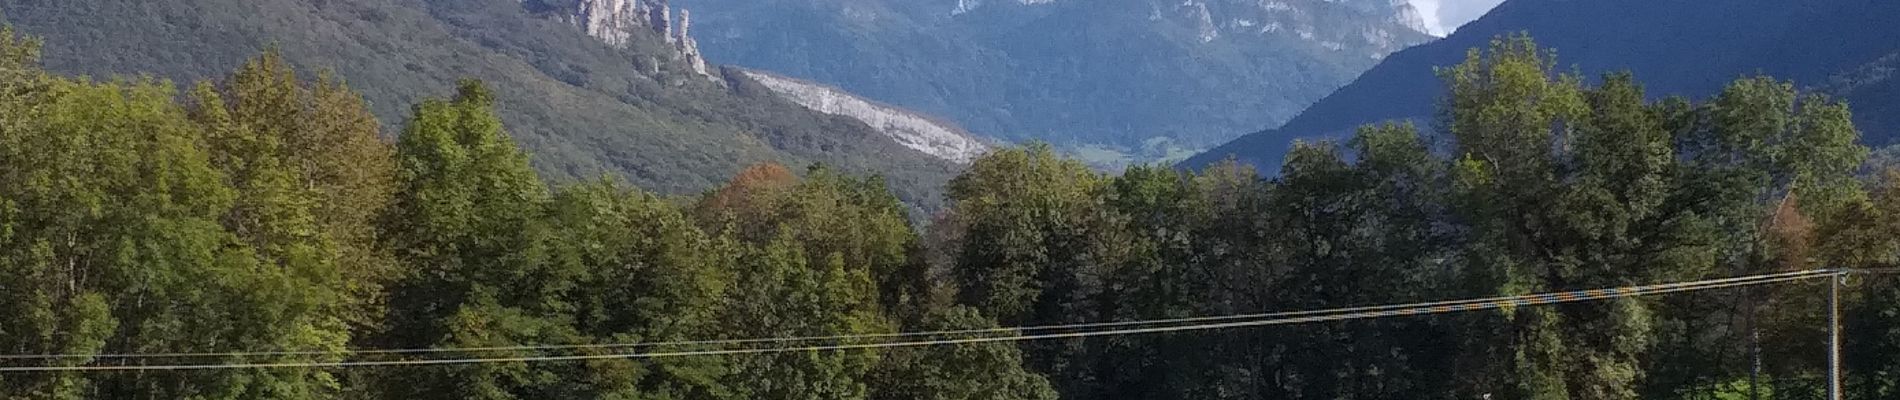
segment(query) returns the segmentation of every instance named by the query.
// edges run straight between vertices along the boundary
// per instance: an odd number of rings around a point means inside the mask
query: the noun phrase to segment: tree
[[[1094,212],[1100,208],[1103,180],[1078,161],[1059,159],[1046,144],[999,151],[976,160],[968,170],[950,183],[949,196],[964,231],[955,274],[960,303],[970,305],[1008,325],[1062,321],[1087,316],[1071,308],[1086,296],[1091,284],[1083,281],[1108,265],[1093,254],[1088,235],[1104,220]]]
[[[696,207],[711,232],[745,246],[729,302],[725,304],[722,332],[732,337],[825,336],[890,332],[895,326],[886,310],[909,302],[908,282],[899,280],[911,265],[910,253],[918,241],[906,218],[904,206],[886,190],[880,177],[849,178],[823,167],[812,167],[803,181],[792,178],[781,166],[766,165],[749,168],[725,187],[705,196]],[[877,360],[877,353],[866,351],[758,356],[735,360],[734,394],[743,398],[863,398],[868,395],[867,377]]]
[[[1900,280],[1881,275],[1851,276],[1844,292],[1843,316],[1845,323],[1843,335],[1846,373],[1846,395],[1851,398],[1884,398],[1900,394],[1900,370],[1890,361],[1900,354],[1900,300]],[[1881,171],[1867,183],[1868,193],[1867,201],[1852,203],[1834,219],[1818,222],[1816,257],[1822,265],[1861,268],[1890,268],[1900,264],[1900,170],[1889,168]]]
[[[1449,276],[1442,260],[1451,253],[1449,243],[1433,225],[1443,217],[1442,170],[1411,125],[1365,126],[1346,146],[1330,143],[1300,144],[1291,154],[1271,190],[1270,224],[1280,233],[1269,241],[1278,270],[1270,284],[1253,290],[1273,300],[1273,309],[1323,309],[1431,299],[1451,290],[1443,286]],[[1255,368],[1272,374],[1259,396],[1270,398],[1409,398],[1424,393],[1448,393],[1450,361],[1456,353],[1444,344],[1451,341],[1444,328],[1423,320],[1376,320],[1262,330],[1252,339],[1271,349]],[[1349,162],[1345,151],[1354,152],[1357,162]]]
[[[1124,170],[1121,176],[1110,179],[1102,196],[1110,218],[1089,233],[1090,241],[1122,249],[1122,258],[1100,260],[1113,263],[1102,269],[1100,291],[1077,308],[1096,311],[1098,320],[1137,320],[1183,318],[1202,314],[1215,283],[1208,265],[1194,262],[1198,229],[1216,218],[1190,181],[1192,176],[1161,166],[1135,166]],[[1213,393],[1210,374],[1196,373],[1210,370],[1211,358],[1191,356],[1207,354],[1214,346],[1192,334],[1091,338],[1084,341],[1085,351],[1069,357],[1068,363],[1080,365],[1061,375],[1067,394],[1073,398],[1109,398],[1119,396],[1150,398],[1204,398]]]
[[[1699,277],[1713,270],[1715,255],[1700,209],[1665,206],[1674,198],[1675,167],[1668,128],[1657,108],[1645,103],[1642,88],[1627,74],[1608,74],[1599,87],[1585,87],[1577,77],[1554,74],[1552,59],[1523,36],[1496,40],[1488,57],[1480,58],[1475,50],[1465,63],[1442,72],[1451,88],[1444,117],[1461,158],[1453,169],[1455,215],[1465,230],[1467,277],[1478,289],[1505,295],[1616,286]],[[1466,319],[1485,333],[1467,338],[1473,365],[1509,366],[1464,384],[1467,391],[1536,399],[1609,399],[1634,397],[1644,371],[1641,363],[1655,338],[1651,301],[1627,298],[1607,304],[1508,309],[1501,314]]]
[[[1844,104],[1814,95],[1802,95],[1790,84],[1762,76],[1737,80],[1712,101],[1685,115],[1692,122],[1676,136],[1686,160],[1684,181],[1688,193],[1678,197],[1694,199],[1696,212],[1709,216],[1727,239],[1719,242],[1719,262],[1730,275],[1810,268],[1803,244],[1811,239],[1805,229],[1787,229],[1792,222],[1837,220],[1846,207],[1864,198],[1851,175],[1868,151],[1854,142],[1858,136]],[[1818,322],[1819,315],[1804,313],[1768,313],[1763,310],[1817,309],[1820,303],[1814,298],[1781,296],[1776,288],[1748,290],[1736,301],[1741,333],[1736,342],[1744,345],[1752,390],[1764,387],[1759,378],[1775,367],[1787,372],[1803,367],[1792,363],[1766,364],[1769,359],[1799,361],[1800,357],[1775,357],[1768,351],[1819,351],[1818,347],[1777,346],[1774,350],[1762,344],[1781,334],[1803,334],[1803,327]]]
[[[886,322],[874,311],[873,283],[867,273],[848,270],[842,255],[834,253],[821,263],[814,263],[796,239],[788,232],[764,245],[751,245],[741,258],[735,284],[726,304],[720,331],[734,338],[813,337],[888,332]],[[732,399],[864,399],[869,395],[865,378],[878,359],[878,354],[868,350],[775,353],[739,357],[733,360]]]
[[[869,398],[877,400],[1052,400],[1058,397],[1047,379],[1040,375],[1023,369],[1021,351],[1009,343],[986,343],[982,344],[926,347],[891,350],[885,355],[880,368],[873,375],[875,389]],[[919,331],[950,331],[997,328],[994,321],[969,307],[955,306],[931,311],[915,329]]]
[[[236,209],[237,192],[215,166],[203,132],[188,117],[168,85],[151,81],[102,83],[54,78],[29,70],[10,69],[0,110],[8,126],[0,136],[0,240],[0,281],[9,287],[0,294],[0,346],[9,354],[59,354],[221,352],[237,349],[290,349],[321,352],[338,350],[350,336],[324,312],[337,299],[316,294],[330,279],[317,264],[266,262],[280,257],[303,257],[305,249],[293,243],[278,247],[227,231],[221,221]],[[63,372],[0,378],[0,392],[10,397],[77,398],[309,398],[333,396],[339,388],[333,376],[323,370],[283,369],[102,375]],[[336,354],[310,357],[208,357],[195,362],[335,360]],[[32,42],[8,37],[3,53],[30,58]],[[47,364],[69,366],[96,362],[92,357],[46,359]],[[9,68],[31,68],[17,62]]]
[[[777,164],[760,164],[742,171],[728,185],[708,194],[695,206],[709,231],[748,243],[767,244],[784,234],[792,236],[815,265],[825,263],[831,257],[841,257],[847,270],[873,277],[878,305],[890,307],[913,302],[914,283],[905,281],[913,262],[909,255],[918,244],[917,234],[909,223],[904,204],[889,193],[880,176],[853,178],[824,166],[813,166],[802,181]]]
[[[392,347],[488,347],[521,344],[575,343],[581,340],[573,330],[571,293],[582,273],[574,265],[551,262],[549,244],[552,237],[545,215],[550,197],[493,113],[493,95],[478,82],[464,81],[453,100],[428,100],[416,106],[415,114],[398,143],[399,191],[383,225],[397,260],[409,268],[392,289],[387,333],[379,343]],[[558,396],[575,387],[560,383],[577,375],[557,365],[508,363],[434,368],[386,376],[381,386],[392,397],[425,398],[508,398]]]
[[[677,207],[652,195],[632,190],[606,179],[563,188],[553,201],[552,215],[561,237],[554,252],[557,262],[572,265],[564,268],[589,272],[577,287],[576,328],[586,336],[613,343],[684,341],[716,336],[720,303],[729,283],[737,245],[704,235]],[[704,398],[724,394],[724,362],[716,358],[641,360],[607,360],[591,362],[585,390],[593,397],[646,399]]]

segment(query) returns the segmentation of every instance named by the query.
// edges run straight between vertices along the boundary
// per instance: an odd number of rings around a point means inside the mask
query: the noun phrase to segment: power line
[[[1434,307],[1513,300],[1524,296],[1501,296],[1486,298],[1310,310],[1143,320],[929,331],[816,336],[624,343],[501,346],[447,348],[364,349],[346,350],[145,353],[0,355],[0,360],[17,359],[51,359],[74,358],[101,359],[247,357],[314,355],[364,355],[566,350],[697,346],[872,339],[881,339],[1030,332],[1203,322],[1209,322],[1338,314],[1419,307]],[[1838,272],[1829,270],[1808,270],[1791,272],[1598,290],[1632,290],[1642,288],[1658,289],[1784,277],[1814,277]],[[1585,293],[1589,290],[1546,294],[1560,297],[1566,293]]]
[[[492,363],[573,361],[619,359],[635,359],[875,349],[1077,338],[1223,329],[1463,312],[1599,300],[1788,282],[1822,276],[1838,276],[1840,271],[1816,271],[1811,273],[1762,275],[1747,277],[1646,286],[1513,296],[1509,300],[1460,302],[1434,306],[1419,306],[1311,316],[1232,322],[1026,335],[811,346],[732,349],[639,353],[444,359],[361,361],[200,364],[0,367],[0,372],[184,370],[287,368],[329,368],[448,365]]]

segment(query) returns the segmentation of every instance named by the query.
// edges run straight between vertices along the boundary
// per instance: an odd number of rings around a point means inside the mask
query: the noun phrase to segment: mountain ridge
[[[708,59],[838,87],[865,97],[952,120],[978,134],[1013,142],[1043,141],[1062,146],[1105,144],[1128,149],[1157,137],[1170,138],[1189,148],[1204,148],[1287,117],[1392,51],[1428,38],[1407,2],[1386,0],[1321,1],[1156,0],[907,2],[883,0],[827,1],[678,0],[674,3],[693,8],[702,46]]]
[[[1579,2],[1556,0],[1509,0],[1446,38],[1397,52],[1353,81],[1314,104],[1280,127],[1250,134],[1184,161],[1182,167],[1198,168],[1229,157],[1274,171],[1293,141],[1340,139],[1365,123],[1409,119],[1430,127],[1435,103],[1442,88],[1432,68],[1460,62],[1468,49],[1483,48],[1493,37],[1526,32],[1547,48],[1555,49],[1564,70],[1576,70],[1591,79],[1603,73],[1631,69],[1655,95],[1710,96],[1728,82],[1743,75],[1765,74],[1809,86],[1825,84],[1828,78],[1889,53],[1900,45],[1874,38],[1900,36],[1900,30],[1880,18],[1900,15],[1900,3],[1860,0],[1818,3],[1741,0],[1714,4],[1677,0],[1650,1],[1614,0]],[[1893,134],[1877,131],[1868,136],[1878,146]],[[1883,125],[1859,113],[1857,122],[1874,126]],[[1841,40],[1857,36],[1868,40]],[[1613,27],[1599,21],[1614,21]]]

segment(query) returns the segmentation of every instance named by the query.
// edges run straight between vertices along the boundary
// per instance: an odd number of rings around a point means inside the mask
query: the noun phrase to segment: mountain
[[[882,174],[903,200],[929,208],[940,200],[939,189],[957,168],[956,163],[908,148],[858,120],[808,110],[741,74],[703,63],[690,32],[690,14],[656,0],[175,0],[151,2],[104,0],[0,0],[0,14],[21,32],[44,39],[46,68],[66,74],[108,77],[144,74],[183,83],[222,76],[245,60],[273,47],[303,71],[330,70],[364,95],[387,128],[400,126],[417,100],[452,93],[458,78],[485,80],[498,93],[498,109],[514,138],[532,153],[532,165],[551,180],[564,181],[616,175],[649,190],[676,194],[695,193],[720,184],[750,163],[772,161],[794,166],[821,162],[855,174]]]
[[[1835,76],[1819,90],[1841,97],[1850,103],[1857,116],[1857,127],[1868,133],[1881,135],[1887,142],[1881,144],[1892,145],[1895,137],[1900,135],[1900,75],[1900,50]]]
[[[742,74],[772,90],[781,96],[809,109],[829,114],[846,116],[863,122],[909,148],[934,156],[966,165],[992,149],[990,145],[974,137],[953,123],[907,110],[875,102],[841,90],[816,83],[785,77],[762,71],[738,70]]]
[[[1543,46],[1555,49],[1560,63],[1592,77],[1605,72],[1631,70],[1654,95],[1708,96],[1741,75],[1765,74],[1817,89],[1834,86],[1855,106],[1857,119],[1871,145],[1889,143],[1897,114],[1875,110],[1892,110],[1892,84],[1879,66],[1894,66],[1890,56],[1900,49],[1900,25],[1891,22],[1900,15],[1900,2],[1882,0],[1785,1],[1757,0],[1694,1],[1690,0],[1510,0],[1446,38],[1395,53],[1351,83],[1319,101],[1279,128],[1253,133],[1187,160],[1182,165],[1196,168],[1231,156],[1250,164],[1276,169],[1292,141],[1343,137],[1362,124],[1405,118],[1431,125],[1434,103],[1443,90],[1433,68],[1462,62],[1468,49],[1483,48],[1494,37],[1527,31]],[[1853,71],[1872,70],[1855,80]]]
[[[1415,10],[1401,0],[673,0],[694,11],[695,30],[708,59],[834,86],[869,98],[952,120],[976,133],[1014,142],[1041,140],[1067,147],[1093,145],[1128,152],[1164,141],[1167,146],[1200,149],[1282,121],[1394,51],[1431,39]]]

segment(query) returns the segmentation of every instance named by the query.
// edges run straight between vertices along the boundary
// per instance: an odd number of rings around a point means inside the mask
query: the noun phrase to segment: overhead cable
[[[1820,270],[1654,285],[1525,295],[1494,298],[1387,306],[1361,307],[1353,311],[1326,313],[1327,310],[1300,312],[1312,315],[1268,318],[1243,321],[1022,335],[992,336],[892,342],[654,352],[433,359],[219,363],[213,364],[93,365],[0,366],[0,372],[185,370],[285,368],[333,368],[447,365],[490,363],[578,361],[592,360],[637,359],[875,349],[1077,338],[1223,329],[1465,312],[1622,298],[1683,292],[1790,282],[1825,276],[1840,276],[1842,271]],[[993,329],[964,331],[976,333],[999,333]],[[874,335],[840,335],[851,338],[872,338]],[[1003,333],[1017,332],[1029,327],[1007,328]]]

